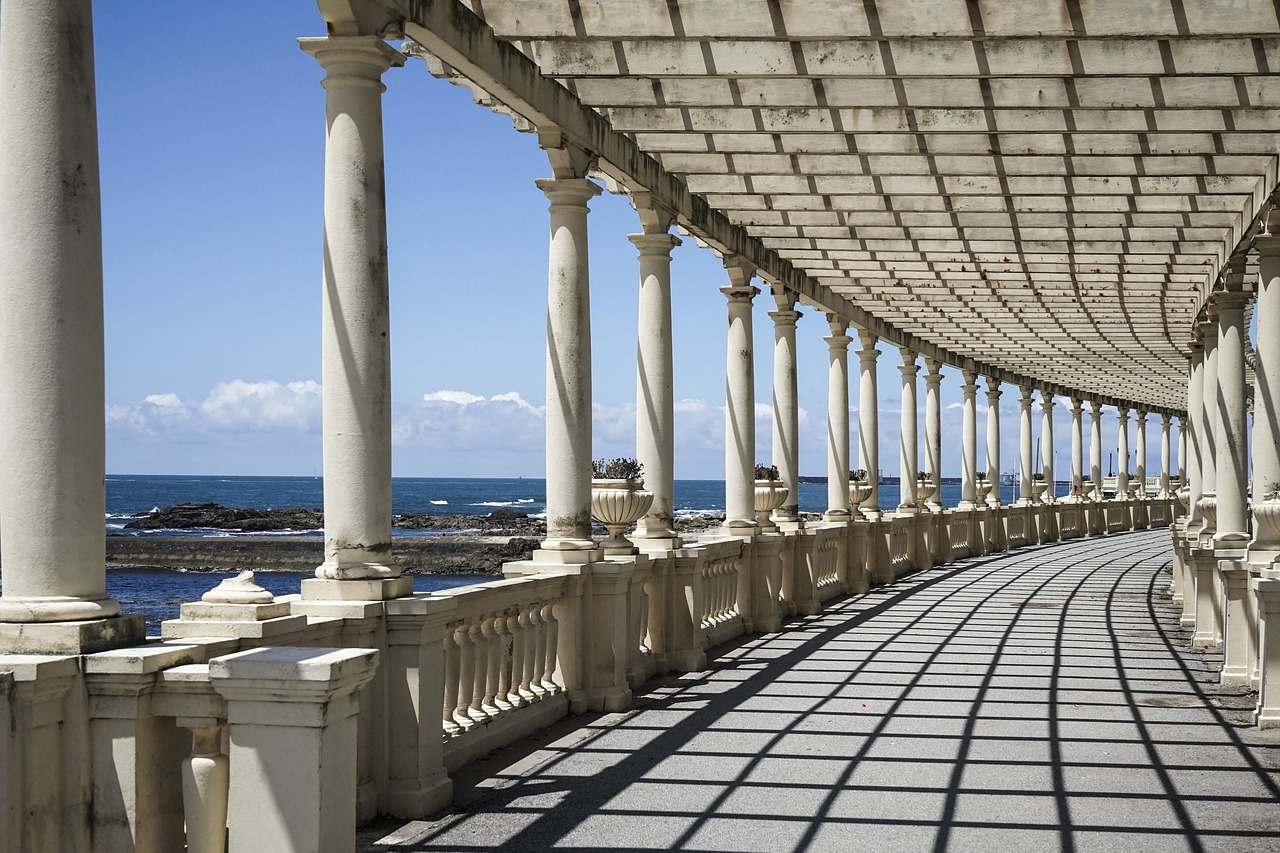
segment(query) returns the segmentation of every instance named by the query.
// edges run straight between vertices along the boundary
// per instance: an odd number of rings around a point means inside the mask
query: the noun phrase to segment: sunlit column
[[[1170,497],[1170,488],[1171,482],[1170,475],[1172,458],[1171,457],[1171,426],[1172,416],[1166,413],[1161,413],[1161,452],[1159,497],[1164,498]]]
[[[941,410],[940,389],[942,378],[940,361],[928,357],[925,361],[927,371],[925,376],[926,392],[925,441],[925,469],[935,486],[935,491],[926,503],[931,507],[940,508],[942,488],[941,453]]]
[[[1175,416],[1178,434],[1177,475],[1181,487],[1186,484],[1186,462],[1188,449],[1187,440],[1187,419],[1182,416]]]
[[[1138,483],[1138,495],[1144,498],[1146,493],[1147,423],[1148,415],[1147,410],[1137,409],[1135,423],[1135,473]]]
[[[1101,427],[1102,405],[1099,401],[1090,401],[1091,430],[1090,435],[1090,476],[1094,486],[1094,494],[1096,499],[1101,499],[1102,493],[1102,448]]]
[[[796,348],[796,326],[801,313],[793,309],[798,295],[780,288],[774,288],[773,293],[777,310],[768,313],[774,324],[772,461],[779,469],[781,482],[788,490],[786,502],[772,513],[775,520],[799,521],[798,433],[799,429]]]
[[[915,483],[918,465],[917,408],[917,375],[920,367],[916,364],[916,352],[907,348],[899,348],[903,362],[899,369],[901,374],[900,458],[900,488],[899,509],[911,509],[917,507]]]
[[[735,259],[727,258],[725,264],[731,284],[720,289],[727,299],[729,324],[727,337],[725,446],[726,515],[725,528],[748,533],[756,528],[754,513],[755,418],[752,300],[761,291],[750,284],[755,269]]]
[[[826,314],[831,334],[823,339],[828,345],[829,362],[828,387],[828,452],[827,456],[828,496],[826,519],[836,521],[850,519],[849,461],[850,443],[848,361],[848,349],[853,340],[846,332],[848,323],[834,314]]]
[[[964,509],[972,509],[976,506],[977,440],[976,396],[978,388],[976,372],[965,368],[962,372],[964,382],[961,388],[963,394],[962,415],[962,470],[960,507]]]
[[[1255,500],[1270,489],[1270,484],[1280,483],[1280,235],[1272,231],[1255,239],[1254,246],[1258,253],[1259,277],[1254,313],[1256,332],[1254,368],[1255,386],[1252,443],[1252,464]]]
[[[654,496],[649,513],[638,521],[633,538],[670,541],[676,539],[673,523],[674,479],[674,423],[671,282],[671,251],[682,243],[679,238],[666,232],[662,222],[662,231],[628,235],[639,251],[639,309],[638,313],[636,450],[638,461],[642,464],[645,486]]]
[[[1033,451],[1032,428],[1032,401],[1033,390],[1031,386],[1025,384],[1021,389],[1021,395],[1019,401],[1020,452],[1019,463],[1019,502],[1029,502],[1033,499],[1032,484]]]
[[[1001,393],[999,380],[993,377],[987,377],[987,387],[986,394],[988,406],[986,424],[986,459],[988,478],[994,486],[986,499],[991,506],[998,506],[1002,504],[1001,494],[1002,482],[1000,464],[1000,426],[999,403]]]
[[[1071,485],[1070,494],[1078,499],[1082,493],[1083,471],[1083,443],[1082,424],[1083,402],[1080,397],[1072,397],[1070,401],[1070,409],[1072,421],[1071,432]]]
[[[1126,495],[1129,481],[1128,466],[1129,440],[1128,431],[1129,411],[1128,407],[1117,407],[1117,476],[1116,497],[1120,498]]]
[[[1216,457],[1217,531],[1214,542],[1222,543],[1246,540],[1248,528],[1246,491],[1247,487],[1248,453],[1246,433],[1244,339],[1247,333],[1243,320],[1244,308],[1250,297],[1248,293],[1237,291],[1217,293],[1213,299],[1217,306],[1218,338],[1217,428]]]
[[[1045,500],[1052,502],[1056,500],[1055,491],[1054,446],[1053,422],[1054,394],[1042,390],[1041,395],[1042,421],[1041,444],[1041,470],[1045,478],[1046,485]]]
[[[0,422],[0,518],[3,577],[0,622],[55,622],[98,619],[119,614],[119,604],[106,594],[104,544],[105,487],[103,275],[92,17],[90,0],[6,0],[0,8],[0,287],[0,395],[4,409]],[[26,648],[41,644],[28,637]]]
[[[1207,313],[1209,320],[1202,326],[1205,354],[1203,381],[1203,418],[1201,475],[1204,497],[1216,506],[1217,498],[1217,472],[1219,445],[1217,408],[1218,402],[1219,361],[1218,352],[1218,331],[1216,310],[1211,301]],[[1205,517],[1202,532],[1210,535],[1217,530],[1216,509],[1214,518]]]
[[[1189,524],[1201,524],[1203,520],[1200,503],[1204,496],[1204,485],[1202,473],[1205,465],[1204,438],[1205,433],[1203,400],[1205,363],[1203,342],[1197,326],[1196,338],[1190,345],[1188,391],[1188,418],[1186,422],[1186,452],[1185,456],[1186,482],[1189,492]]]
[[[860,363],[859,402],[859,466],[867,471],[871,490],[870,496],[862,505],[862,513],[874,519],[879,516],[879,453],[877,372],[876,362],[879,352],[876,348],[878,340],[876,335],[865,329],[858,329],[859,336],[862,348],[857,351]]]

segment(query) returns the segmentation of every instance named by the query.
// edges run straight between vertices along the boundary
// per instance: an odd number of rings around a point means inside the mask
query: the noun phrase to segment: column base
[[[532,551],[531,562],[548,566],[581,565],[602,561],[604,557],[603,549],[591,542],[589,547],[562,548],[553,546],[567,544],[562,541],[552,542],[548,541],[543,542],[541,547]],[[578,540],[574,540],[574,544],[582,544]]]
[[[388,790],[383,801],[383,811],[390,816],[406,820],[424,818],[436,813],[451,805],[453,798],[453,782],[441,771],[441,778],[424,784],[418,784],[410,788],[401,787],[394,779],[389,783]]]
[[[376,580],[400,577],[399,571],[378,562],[367,562],[337,563],[326,562],[315,570],[315,577],[322,580],[341,581]]]
[[[678,550],[684,546],[683,538],[674,534],[668,537],[656,536],[649,536],[641,537],[633,534],[630,538],[641,552],[646,553]]]
[[[413,594],[413,578],[406,576],[378,579],[308,579],[301,582],[301,600],[306,601],[380,601],[406,597]]]
[[[0,623],[0,654],[73,655],[92,654],[107,650],[145,643],[145,619],[140,613],[102,619],[66,622]]]

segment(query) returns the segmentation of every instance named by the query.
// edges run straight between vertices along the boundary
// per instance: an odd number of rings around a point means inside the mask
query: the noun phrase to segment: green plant
[[[641,478],[643,471],[643,465],[634,458],[624,458],[620,457],[608,460],[602,459],[592,460],[592,479],[636,480]]]
[[[1032,479],[1037,482],[1041,482],[1045,481],[1045,475],[1041,472],[1037,472],[1032,474]]]
[[[849,481],[857,483],[865,483],[869,482],[868,475],[866,469],[860,468],[849,472]]]
[[[929,479],[929,474],[924,471],[917,471],[916,478],[917,481],[925,481]]]
[[[1265,484],[1265,493],[1270,494],[1275,494],[1280,493],[1280,481],[1272,481]]]
[[[983,481],[987,480],[987,471],[977,471],[976,474],[976,480]]]
[[[766,481],[775,482],[780,480],[780,474],[776,465],[766,465],[758,462],[755,466],[755,479],[759,481]]]

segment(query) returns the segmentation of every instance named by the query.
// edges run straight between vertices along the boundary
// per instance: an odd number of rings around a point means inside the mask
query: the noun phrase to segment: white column
[[[1159,497],[1164,498],[1170,497],[1171,450],[1171,416],[1165,412],[1161,417],[1161,452]]]
[[[755,417],[754,380],[754,358],[752,320],[752,300],[761,291],[750,284],[754,270],[734,260],[726,259],[725,265],[729,272],[731,284],[720,289],[728,301],[728,322],[726,376],[726,423],[725,441],[726,453],[726,516],[725,527],[733,531],[748,533],[756,529],[754,514]]]
[[[772,461],[779,469],[781,481],[788,491],[786,502],[772,513],[774,520],[799,521],[798,432],[799,428],[796,349],[796,326],[801,314],[794,309],[797,294],[776,287],[773,292],[777,310],[768,313],[774,323],[773,410]],[[847,470],[842,481],[847,483]]]
[[[382,73],[404,62],[404,56],[374,35],[300,40],[301,48],[315,57],[325,70],[327,134],[325,164],[322,330],[322,380],[325,560],[315,573],[320,578],[349,580],[394,577],[400,573],[388,565],[391,552],[391,436],[389,307],[382,121]]]
[[[1070,401],[1070,409],[1072,421],[1071,432],[1071,486],[1070,493],[1073,498],[1079,499],[1082,493],[1083,471],[1083,443],[1082,424],[1083,400],[1074,396]]]
[[[1197,328],[1197,339],[1190,344],[1188,391],[1188,418],[1186,424],[1186,483],[1189,490],[1189,523],[1199,524],[1203,521],[1199,503],[1204,495],[1204,484],[1202,474],[1205,462],[1204,437],[1205,433],[1203,399],[1204,385],[1204,347]]]
[[[988,478],[994,486],[988,497],[988,503],[994,507],[1002,504],[1001,495],[1000,444],[1000,426],[999,401],[1001,393],[999,380],[988,376],[986,393],[988,404],[986,427],[986,457]]]
[[[827,314],[831,334],[823,339],[828,345],[829,362],[828,387],[828,466],[828,507],[825,517],[829,520],[848,520],[851,516],[849,501],[849,458],[850,448],[848,350],[852,338],[846,334],[847,322],[833,314]]]
[[[1102,493],[1102,466],[1101,427],[1102,403],[1095,401],[1090,401],[1091,432],[1090,437],[1090,477],[1094,484],[1094,494],[1096,499],[1101,499]]]
[[[1044,476],[1047,487],[1045,494],[1045,500],[1051,503],[1056,500],[1055,489],[1054,446],[1053,421],[1054,394],[1042,390],[1041,395],[1042,421],[1041,446],[1041,470]]]
[[[1177,475],[1181,486],[1186,484],[1186,462],[1188,449],[1187,440],[1187,418],[1180,416],[1176,416],[1178,436]]]
[[[1280,482],[1280,251],[1280,236],[1273,232],[1256,238],[1254,244],[1259,256],[1259,280],[1254,312],[1256,330],[1254,374],[1255,378],[1254,413],[1252,439],[1252,463],[1255,501],[1268,489],[1268,484]]]
[[[676,535],[673,528],[674,462],[674,420],[671,286],[671,251],[682,242],[664,231],[628,235],[639,251],[639,310],[638,314],[636,454],[642,466],[646,489],[654,495],[649,513],[638,522],[633,538],[674,542]]]
[[[968,369],[962,371],[964,383],[961,388],[963,394],[962,423],[962,475],[960,509],[973,509],[976,505],[977,439],[976,428],[976,393],[978,389],[976,372]]]
[[[1139,408],[1136,412],[1135,435],[1135,472],[1139,485],[1138,495],[1144,498],[1146,494],[1147,424],[1148,412]]]
[[[1246,497],[1248,461],[1245,402],[1244,338],[1248,334],[1243,322],[1244,307],[1250,297],[1247,293],[1235,291],[1216,294],[1218,330],[1217,437],[1216,449],[1217,481],[1217,520],[1215,542],[1225,544],[1229,547],[1242,547],[1223,542],[1248,540],[1247,501]]]
[[[1128,431],[1129,411],[1127,407],[1117,407],[1117,427],[1118,431],[1117,444],[1117,477],[1116,498],[1123,498],[1127,493],[1127,486],[1129,481],[1128,472]]]
[[[90,620],[118,615],[120,605],[106,594],[104,549],[105,475],[102,252],[92,22],[90,0],[5,0],[0,12],[0,284],[0,395],[4,409],[0,422],[0,562],[4,563],[0,622],[53,622]]]
[[[917,389],[916,378],[920,367],[915,363],[916,353],[908,348],[899,348],[903,362],[899,369],[901,376],[900,454],[900,487],[899,510],[916,508],[915,482],[918,467],[917,404]]]
[[[1217,408],[1219,375],[1218,332],[1216,310],[1211,302],[1208,313],[1209,321],[1204,324],[1205,366],[1203,382],[1204,435],[1201,476],[1206,497],[1217,497],[1217,460],[1219,444]]]
[[[1019,501],[1021,503],[1029,502],[1033,499],[1032,484],[1033,451],[1032,430],[1032,398],[1033,388],[1024,384],[1021,388],[1021,395],[1019,400],[1020,416]]]
[[[935,485],[936,490],[926,503],[933,508],[941,508],[942,477],[941,466],[941,414],[940,387],[942,379],[941,369],[942,362],[928,357],[925,361],[927,369],[925,377],[926,390],[925,445],[925,469]]]
[[[878,392],[876,360],[880,352],[876,348],[877,336],[866,330],[858,329],[862,348],[857,351],[860,363],[859,408],[859,466],[867,471],[872,494],[863,505],[863,514],[873,518],[879,517],[879,478]]]

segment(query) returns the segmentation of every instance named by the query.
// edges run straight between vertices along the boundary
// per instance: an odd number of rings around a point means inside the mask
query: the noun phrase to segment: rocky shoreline
[[[248,535],[111,535],[107,537],[107,566],[177,568],[189,571],[219,571],[247,569],[310,572],[323,561],[323,538],[313,532],[324,525],[321,510],[292,508],[263,510],[224,507],[217,504],[182,504],[165,508],[125,524],[126,529],[148,531],[201,529]],[[505,507],[484,516],[441,516],[419,515],[397,516],[393,521],[393,553],[390,564],[405,573],[499,574],[504,563],[528,558],[545,535],[545,521]],[[724,515],[708,515],[677,519],[677,530],[686,534],[719,526]],[[438,535],[394,535],[396,531],[435,531]],[[252,535],[298,531],[298,535]]]

